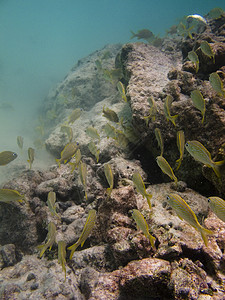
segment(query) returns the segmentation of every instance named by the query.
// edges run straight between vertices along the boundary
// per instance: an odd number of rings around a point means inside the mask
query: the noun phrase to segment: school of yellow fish
[[[78,170],[80,181],[83,187],[86,200],[88,199],[87,188],[87,175],[88,169],[86,163],[82,161],[82,155],[79,148],[79,144],[73,141],[73,131],[70,125],[80,118],[83,112],[80,108],[75,108],[65,123],[61,125],[61,132],[67,135],[68,141],[61,153],[60,158],[56,159],[59,167],[63,164],[69,163],[72,174],[76,168]],[[198,140],[186,141],[184,131],[180,130],[177,133],[177,147],[179,151],[179,157],[176,161],[176,171],[181,167],[185,149],[197,161],[213,169],[219,180],[220,178],[220,166],[224,164],[224,161],[213,161],[210,153]],[[208,246],[208,235],[214,235],[212,231],[205,228],[200,224],[194,212],[180,195],[176,193],[172,193],[166,196],[168,203],[180,219],[184,220],[201,234],[205,246]],[[116,112],[103,106],[102,113],[107,120],[115,124],[106,123],[103,130],[107,137],[114,139],[117,144],[125,149],[129,143],[128,132],[133,134],[129,126],[125,125],[123,119],[118,117]],[[52,220],[48,225],[48,232],[45,243],[38,246],[41,258],[47,249],[51,250],[56,241],[58,245],[58,261],[61,265],[66,277],[66,243],[64,240],[57,241],[57,232],[55,223]],[[177,185],[178,180],[173,169],[167,160],[163,157],[164,151],[163,137],[159,128],[155,128],[155,135],[160,151],[160,155],[156,157],[156,161],[161,171],[169,177]],[[95,224],[97,218],[97,214],[96,210],[90,209],[83,230],[77,242],[67,248],[70,252],[70,259],[72,259],[74,253],[78,246],[83,247]],[[102,60],[96,60],[97,69],[102,72],[105,78],[113,83],[117,80],[116,87],[123,101],[128,102],[125,88],[122,82],[118,80],[120,72],[116,69],[110,71],[102,68]],[[199,59],[197,52],[199,51],[215,63],[215,55],[210,45],[207,41],[203,41],[197,50],[193,50],[188,53],[188,59],[193,63],[196,73],[199,71]],[[155,248],[155,237],[149,233],[149,227],[142,213],[136,209],[132,209],[132,217],[137,225],[137,229],[142,231],[151,244],[152,248]],[[91,140],[88,144],[88,148],[90,152],[95,158],[98,164],[100,155],[100,149],[96,146],[100,141],[100,135],[97,129],[92,126],[88,126],[85,131],[87,135]],[[210,208],[216,215],[220,219],[225,223],[225,202],[222,198],[212,196],[208,198],[208,203]],[[135,171],[132,178],[133,184],[137,192],[141,194],[146,199],[150,210],[152,210],[151,201],[152,195],[147,192],[145,184],[140,174]],[[10,203],[26,201],[25,197],[15,190],[5,189],[0,189],[0,202]],[[200,110],[202,117],[201,123],[204,123],[206,109],[205,100],[201,92],[197,89],[192,91],[190,97],[196,109]],[[220,77],[217,72],[212,72],[209,77],[209,82],[216,93],[221,97],[225,97],[225,91]],[[114,180],[113,169],[108,162],[103,165],[106,180],[109,186],[106,190],[107,199],[109,200],[114,186]],[[171,109],[173,98],[171,95],[167,95],[164,102],[164,113],[168,122],[170,121],[176,128],[176,121],[179,115],[171,115]],[[54,191],[49,191],[47,199],[47,206],[51,215],[61,220],[57,210],[58,209],[56,195]],[[148,102],[150,107],[148,115],[144,117],[147,127],[150,121],[154,122],[159,111],[153,97],[148,97]],[[16,153],[9,151],[4,151],[0,153],[0,165],[6,165],[12,161],[17,157]],[[144,29],[137,32],[136,34],[132,32],[132,38],[151,40],[154,35],[148,30]],[[30,170],[34,161],[35,151],[31,146],[28,150],[28,159]],[[21,151],[23,150],[23,137],[17,136],[17,144]],[[36,127],[42,136],[43,134],[43,125]],[[191,31],[187,31],[189,37],[192,38]],[[198,15],[192,15],[191,18],[197,18]],[[185,26],[179,25],[185,30]],[[121,130],[117,128],[121,125]]]

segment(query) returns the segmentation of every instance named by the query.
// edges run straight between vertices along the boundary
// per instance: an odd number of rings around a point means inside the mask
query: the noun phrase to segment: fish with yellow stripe
[[[87,219],[82,232],[77,242],[68,248],[68,250],[71,250],[70,257],[71,260],[73,256],[73,254],[79,245],[81,245],[82,248],[84,244],[84,243],[88,237],[94,226],[96,221],[96,210],[92,209],[91,209],[88,214]]]
[[[185,201],[185,200],[181,198],[178,194],[172,193],[166,196],[169,204],[176,212],[178,216],[181,220],[185,220],[187,222],[198,231],[199,231],[201,235],[205,245],[208,246],[208,241],[207,237],[208,235],[212,235],[213,233],[212,231],[205,228],[199,223],[197,218],[194,212],[193,211]]]
[[[208,200],[209,205],[211,209],[216,215],[216,216],[224,222],[225,222],[225,202],[222,198],[218,197],[209,197]]]
[[[198,141],[194,140],[192,141],[190,141],[186,142],[185,146],[187,150],[194,158],[196,160],[206,165],[207,166],[212,168],[219,179],[221,176],[221,175],[219,171],[219,167],[224,164],[225,161],[219,161],[215,162],[212,160],[210,152]]]

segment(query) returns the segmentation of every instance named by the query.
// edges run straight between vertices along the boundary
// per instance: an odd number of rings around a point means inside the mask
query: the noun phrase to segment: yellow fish
[[[222,198],[216,197],[209,197],[208,200],[209,205],[211,209],[216,215],[216,216],[224,222],[225,222],[225,202]]]
[[[212,57],[213,61],[214,65],[215,63],[215,54],[214,54],[212,49],[210,45],[207,41],[202,41],[200,45],[200,48],[203,53],[210,58]]]
[[[4,152],[0,152],[0,165],[6,165],[12,161],[17,158],[17,154],[15,152],[7,151],[2,151]]]
[[[152,195],[147,193],[144,182],[143,181],[141,175],[137,172],[136,171],[133,175],[132,179],[135,187],[136,187],[137,192],[138,192],[144,197],[142,198],[146,198],[150,209],[151,209],[151,201],[150,201],[152,197]]]
[[[172,125],[176,126],[176,123],[175,122],[178,116],[178,115],[171,116],[171,115],[170,111],[173,99],[171,95],[167,95],[167,96],[164,103],[164,111],[166,118],[169,122],[169,120],[174,124]]]
[[[195,65],[196,73],[198,72],[199,68],[199,60],[198,56],[195,51],[191,51],[189,52],[188,53],[188,57],[191,62]]]
[[[98,150],[94,142],[92,141],[88,144],[88,148],[93,155],[95,156],[97,162],[98,164],[100,151],[99,148]]]
[[[87,185],[86,181],[87,175],[87,166],[84,162],[80,162],[79,167],[79,173],[81,182],[83,186],[85,193],[85,197],[87,201]]]
[[[88,237],[92,230],[95,224],[96,220],[96,212],[93,208],[92,210],[90,210],[88,214],[87,219],[82,232],[77,242],[68,248],[68,250],[71,250],[70,257],[71,260],[73,256],[73,254],[79,245],[81,245],[82,248],[84,244],[84,243]]]
[[[55,241],[56,235],[56,227],[54,223],[52,222],[51,221],[48,225],[48,229],[47,240],[45,244],[41,245],[38,246],[39,249],[41,249],[40,256],[41,258],[42,256],[47,249],[48,247],[50,252],[51,250],[51,249]]]
[[[117,88],[122,98],[126,103],[127,101],[127,99],[125,89],[123,84],[120,80],[117,84]]]
[[[61,157],[60,159],[56,159],[57,164],[58,162],[59,168],[61,163],[62,163],[66,164],[65,163],[72,158],[78,149],[78,143],[74,142],[72,143],[68,143],[64,148],[61,153]]]
[[[26,161],[29,163],[30,167],[31,170],[31,168],[34,160],[34,156],[35,150],[33,148],[29,147],[28,150],[28,158],[30,158]]]
[[[92,126],[89,126],[86,130],[86,134],[90,137],[94,139],[96,139],[100,140],[100,137],[98,132],[97,129]]]
[[[113,122],[118,123],[119,121],[119,119],[115,111],[112,110],[108,108],[105,109],[103,106],[103,110],[102,113],[103,111],[103,116],[109,120]]]
[[[106,123],[103,128],[103,130],[104,130],[108,140],[109,137],[114,138],[116,137],[116,128],[112,126],[108,123]]]
[[[216,162],[212,161],[210,152],[199,142],[194,140],[195,141],[190,141],[186,142],[185,146],[187,150],[191,155],[196,160],[212,168],[217,176],[218,177],[220,178],[221,176],[219,170],[219,165],[220,167],[223,163],[224,165],[224,161],[220,161]]]
[[[64,241],[58,241],[58,263],[61,264],[62,268],[63,272],[64,270],[65,276],[65,281],[66,279],[66,242]]]
[[[107,189],[108,198],[109,197],[110,197],[113,187],[114,183],[112,170],[110,164],[106,163],[108,164],[104,164],[104,172],[108,183],[110,187],[108,188]]]
[[[73,173],[73,171],[74,171],[76,167],[78,167],[82,157],[81,154],[81,153],[80,149],[78,149],[75,154],[74,156],[75,160],[75,162],[70,162],[68,163],[72,166],[71,173]]]
[[[202,124],[204,121],[206,108],[205,105],[205,100],[202,95],[200,91],[199,90],[195,90],[191,92],[191,98],[195,107],[199,110],[200,110],[200,111],[202,115]]]
[[[71,124],[75,122],[81,115],[82,111],[80,108],[75,108],[77,109],[73,110],[71,114],[68,118],[68,123]]]
[[[175,184],[177,184],[177,178],[174,173],[171,167],[165,158],[161,156],[158,156],[156,159],[156,161],[159,167],[161,168],[162,172],[169,176],[173,181],[174,179]]]
[[[55,206],[56,198],[56,193],[52,191],[51,190],[48,194],[47,203],[49,209],[53,217],[54,216],[58,216],[56,217],[60,218],[56,211],[56,204]]]
[[[155,238],[149,232],[149,228],[147,223],[144,217],[141,213],[141,212],[136,209],[133,209],[132,212],[132,216],[136,223],[138,229],[143,231],[143,232],[147,239],[148,238],[150,242],[152,247],[154,248]]]
[[[213,233],[212,231],[207,229],[200,225],[194,212],[193,211],[185,201],[177,194],[169,194],[167,197],[167,199],[170,205],[176,212],[179,218],[182,220],[184,219],[187,222],[198,231],[199,231],[206,246],[208,246],[207,234],[208,235],[212,235]]]
[[[161,152],[160,156],[161,155],[162,157],[164,149],[164,145],[160,129],[159,128],[155,128],[155,136],[157,140],[159,148],[160,148]]]
[[[22,196],[18,191],[10,189],[0,189],[0,202],[8,203],[16,201],[21,202],[26,199],[25,198],[23,194]]]
[[[17,142],[18,146],[22,151],[23,147],[23,137],[21,136],[17,136]]]
[[[177,146],[179,150],[180,154],[180,158],[175,162],[179,165],[177,165],[176,170],[178,170],[179,169],[182,162],[183,158],[185,143],[185,139],[184,132],[181,130],[177,132]]]
[[[225,97],[225,91],[223,87],[223,84],[219,75],[215,72],[214,72],[210,74],[209,79],[210,83],[213,88],[218,94],[220,96]]]
[[[71,142],[73,138],[73,131],[71,127],[67,125],[64,125],[64,123],[61,127],[60,131],[66,134],[69,140],[69,142]]]
[[[152,121],[155,121],[157,112],[158,112],[158,109],[156,104],[153,98],[154,97],[149,97],[147,100],[150,106],[149,113],[149,115],[144,117],[144,119],[146,120],[146,124],[147,126],[151,117]]]

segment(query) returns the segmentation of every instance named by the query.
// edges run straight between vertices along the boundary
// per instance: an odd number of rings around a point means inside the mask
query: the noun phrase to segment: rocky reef
[[[212,168],[195,161],[186,150],[180,168],[175,172],[179,183],[171,183],[169,177],[163,173],[154,160],[160,153],[154,131],[159,127],[164,141],[164,156],[173,168],[179,156],[176,140],[178,130],[184,130],[186,140],[197,140],[205,146],[216,161],[224,159],[225,128],[224,97],[215,92],[209,82],[209,74],[217,71],[224,84],[225,52],[225,16],[209,21],[204,31],[192,33],[192,38],[173,35],[165,37],[158,47],[143,43],[132,43],[124,45],[109,45],[78,62],[64,79],[46,98],[40,113],[48,129],[45,134],[46,149],[58,159],[70,137],[61,130],[63,124],[71,128],[73,135],[72,140],[77,142],[82,155],[81,159],[87,166],[86,186],[82,181],[79,168],[72,169],[72,164],[52,165],[48,171],[25,170],[16,178],[4,184],[2,188],[17,190],[26,197],[26,203],[0,203],[0,299],[153,299],[182,299],[219,300],[224,299],[225,287],[225,224],[209,209],[207,196],[224,196],[225,165],[220,166],[221,178],[217,177]],[[200,233],[179,217],[169,205],[165,196],[171,193],[178,193],[194,211],[200,223],[214,233],[208,237],[208,247],[203,242]],[[88,213],[92,208],[98,212],[94,228],[82,247],[77,248],[71,260],[67,250],[66,263],[66,280],[62,268],[57,259],[57,242],[65,241],[67,248],[75,243],[81,235]],[[138,230],[131,214],[132,208],[141,211],[149,226],[150,232],[155,239],[154,248],[142,231]],[[37,246],[45,241],[49,222],[54,222],[56,229],[56,241],[51,250],[47,250],[42,258]],[[132,179],[134,172],[138,172],[147,186],[147,193],[152,195],[150,208],[145,198],[136,190]],[[201,114],[192,103],[190,95],[194,89],[200,90],[205,100],[206,110],[204,123]],[[98,160],[89,148],[91,138],[86,131],[91,125],[98,131],[100,138],[93,142],[100,151]],[[176,126],[165,118],[164,105],[167,94],[173,97],[171,115],[177,114]],[[107,193],[108,183],[103,170],[106,163],[111,165],[114,183],[111,195]],[[215,63],[198,49],[203,40],[209,42],[215,56]],[[56,192],[57,215],[52,215],[46,202],[50,191]],[[117,114],[119,122],[112,122],[103,117],[102,110],[107,107]],[[149,114],[149,97],[153,97],[158,108],[153,118],[146,122],[146,118]],[[192,49],[199,55],[199,72],[187,57]],[[81,109],[81,116],[68,125],[68,117],[76,107]],[[118,86],[118,80],[125,86],[127,102],[122,99]],[[113,127],[117,135],[113,137],[104,130],[107,122]],[[73,156],[69,162],[76,163]]]

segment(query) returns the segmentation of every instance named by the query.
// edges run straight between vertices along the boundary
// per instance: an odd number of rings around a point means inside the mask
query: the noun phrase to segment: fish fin
[[[130,31],[132,35],[130,38],[131,39],[133,39],[134,38],[136,34],[131,30]]]
[[[176,163],[178,164],[176,168],[176,171],[180,168],[182,160],[180,157],[177,161],[176,159]]]
[[[147,203],[148,203],[150,210],[151,208],[151,201],[150,201],[152,197],[152,195],[150,194],[146,194]]]
[[[71,260],[76,249],[79,245],[78,241],[80,240],[78,240],[76,243],[66,249],[71,250],[70,256],[70,260]]]
[[[209,235],[213,235],[213,231],[207,229],[202,226],[200,226],[199,229],[201,235],[203,240],[206,247],[208,246],[208,241],[207,236]]]
[[[223,160],[224,161],[220,161],[214,162],[213,167],[212,167],[214,171],[218,178],[221,178],[221,173],[220,175],[219,167],[224,164],[225,161]]]
[[[175,122],[178,116],[179,115],[173,115],[175,116],[171,116],[171,122],[172,122],[175,127],[176,125],[176,123]]]
[[[180,218],[179,219],[183,221],[183,218],[178,214],[176,215]]]
[[[156,238],[154,237],[149,233],[148,236],[148,240],[149,238],[152,248],[156,247],[155,246],[155,244],[154,246]]]
[[[60,168],[60,159],[55,159],[57,163],[59,166]]]

